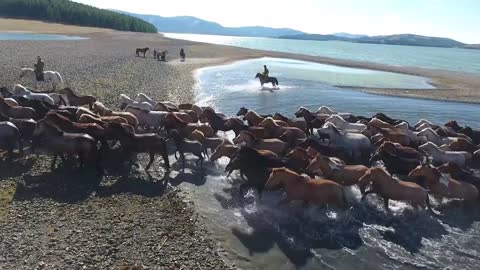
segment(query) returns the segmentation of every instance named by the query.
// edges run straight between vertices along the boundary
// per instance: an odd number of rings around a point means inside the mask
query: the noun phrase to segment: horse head
[[[255,79],[259,79],[257,78],[263,79],[263,75],[261,73],[257,73],[255,77]]]

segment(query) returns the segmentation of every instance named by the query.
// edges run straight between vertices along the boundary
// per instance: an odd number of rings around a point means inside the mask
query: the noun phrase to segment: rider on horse
[[[37,63],[35,64],[34,65],[35,70],[34,70],[36,77],[37,81],[43,81],[44,79],[43,72],[45,64],[39,55],[37,58]]]
[[[266,65],[264,65],[264,70],[263,75],[265,80],[269,78],[269,71]]]

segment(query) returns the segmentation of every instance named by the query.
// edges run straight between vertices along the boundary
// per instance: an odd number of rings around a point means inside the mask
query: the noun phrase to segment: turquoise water
[[[480,208],[451,206],[442,210],[442,217],[433,217],[428,213],[414,211],[403,203],[390,201],[391,215],[383,210],[382,202],[375,195],[360,203],[360,192],[357,187],[348,188],[346,192],[351,208],[347,211],[337,211],[312,207],[306,208],[300,205],[279,205],[283,195],[279,192],[265,192],[261,200],[251,191],[243,199],[239,195],[240,176],[234,173],[229,179],[225,177],[224,168],[229,159],[222,158],[216,163],[206,162],[203,170],[198,172],[201,184],[187,179],[196,169],[187,169],[185,182],[180,185],[195,205],[225,252],[226,257],[241,269],[283,270],[298,269],[379,269],[477,269],[480,262]],[[210,105],[229,116],[234,116],[241,106],[263,113],[281,112],[290,118],[300,105],[315,110],[323,104],[341,112],[351,112],[357,115],[369,116],[377,112],[383,112],[390,116],[407,120],[413,123],[424,117],[438,124],[454,119],[460,123],[478,127],[479,105],[371,95],[357,91],[336,88],[330,84],[339,82],[330,76],[353,73],[359,81],[370,80],[370,71],[339,69],[306,62],[266,58],[242,61],[228,65],[201,69],[198,74],[197,103],[204,105]],[[263,88],[252,77],[262,67],[261,63],[269,64],[272,75],[278,75],[280,82],[280,90],[271,90],[268,86]],[[425,83],[422,78],[399,77],[391,86],[398,87],[407,85],[423,87]],[[234,136],[229,132],[225,135],[230,139]]]
[[[4,33],[0,32],[0,40],[78,40],[89,39],[83,37],[73,36],[61,35],[47,34],[25,33]]]
[[[202,42],[235,46],[248,48],[301,54],[327,57],[351,60],[372,62],[396,66],[407,66],[475,73],[480,73],[480,50],[475,50],[451,48],[418,47],[414,46],[383,45],[375,44],[364,44],[334,41],[320,41],[288,40],[268,38],[238,37],[207,35],[185,34],[178,34],[166,33],[166,37]]]

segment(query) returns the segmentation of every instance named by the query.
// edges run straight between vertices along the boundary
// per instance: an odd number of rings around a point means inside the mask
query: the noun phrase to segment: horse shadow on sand
[[[345,248],[353,250],[360,248],[364,243],[359,231],[365,227],[374,228],[383,240],[397,245],[413,256],[423,248],[422,239],[439,239],[448,233],[437,218],[424,211],[417,212],[408,208],[398,213],[389,214],[379,206],[384,204],[375,198],[375,204],[369,200],[362,202],[350,202],[350,208],[344,211],[310,206],[306,208],[295,203],[288,205],[278,205],[282,198],[281,193],[265,192],[261,199],[248,193],[246,198],[240,195],[238,186],[234,180],[232,188],[227,188],[222,191],[226,194],[214,194],[215,198],[220,202],[221,206],[227,209],[239,208],[243,217],[250,228],[248,231],[238,228],[232,228],[232,232],[251,253],[265,253],[277,246],[295,266],[300,267],[306,264],[308,260],[314,257],[313,250],[323,249],[338,250]]]
[[[169,172],[160,167],[164,164],[157,158],[154,164],[151,168],[151,172],[146,172],[141,165],[137,167],[128,162],[127,157],[114,150],[106,153],[107,156],[102,163],[103,174],[99,174],[92,166],[81,169],[79,169],[76,159],[67,159],[62,162],[58,162],[56,168],[51,171],[49,166],[42,167],[40,172],[33,172],[23,174],[18,182],[14,200],[30,200],[36,198],[46,198],[65,203],[75,203],[83,201],[92,196],[99,196],[103,197],[117,194],[128,193],[149,197],[156,197],[161,196],[168,190]],[[137,163],[142,164],[148,163],[143,155]]]

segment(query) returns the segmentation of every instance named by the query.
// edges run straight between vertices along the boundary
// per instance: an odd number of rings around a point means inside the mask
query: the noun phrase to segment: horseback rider
[[[265,80],[269,78],[269,71],[266,65],[264,65],[264,70],[263,75]]]
[[[186,60],[185,59],[186,55],[185,57],[185,52],[183,48],[181,48],[180,52],[180,56],[182,60]]]
[[[43,81],[44,79],[43,73],[45,64],[39,55],[37,58],[37,62],[38,63],[34,64],[34,70],[36,77],[37,81]]]

